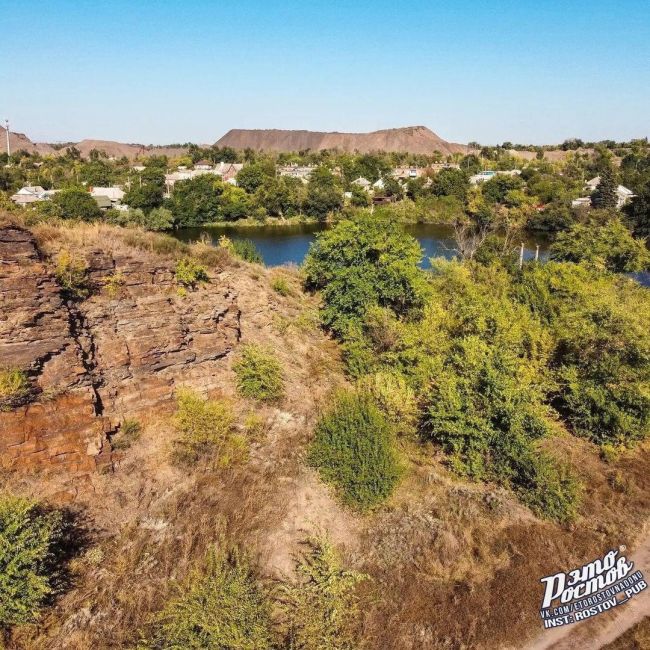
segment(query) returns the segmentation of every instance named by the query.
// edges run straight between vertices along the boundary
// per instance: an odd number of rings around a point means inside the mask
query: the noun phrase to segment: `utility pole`
[[[536,245],[535,262],[539,261],[538,260],[539,256],[539,248],[540,248],[539,244]]]
[[[6,140],[7,154],[9,158],[11,154],[10,150],[10,146],[9,125],[9,120],[5,119],[6,136]]]
[[[524,244],[522,241],[520,249],[519,264],[519,268],[521,269],[523,268],[524,252]]]

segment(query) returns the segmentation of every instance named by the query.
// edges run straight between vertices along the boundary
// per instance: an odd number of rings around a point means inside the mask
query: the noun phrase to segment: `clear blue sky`
[[[87,137],[146,143],[196,142],[212,143],[230,128],[302,128],[316,130],[362,131],[421,124],[454,141],[551,143],[575,136],[585,139],[623,139],[650,136],[650,0],[466,0],[354,2],[341,0],[296,2],[199,0],[29,1],[0,0],[0,118],[9,117],[14,128],[36,140],[77,140]]]

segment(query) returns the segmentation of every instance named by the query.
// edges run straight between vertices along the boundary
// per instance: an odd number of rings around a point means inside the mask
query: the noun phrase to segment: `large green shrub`
[[[564,232],[559,233],[551,248],[551,258],[558,261],[583,262],[595,267],[617,272],[631,272],[644,270],[650,266],[650,255],[643,240],[634,238],[626,226],[617,219],[613,219],[604,225],[590,224],[575,224]]]
[[[650,432],[650,304],[650,292],[630,280],[615,277],[576,265],[548,263],[526,269],[514,289],[517,299],[528,304],[551,332],[554,343],[549,365],[554,381],[554,387],[548,395],[556,409],[564,416],[574,432],[597,443],[627,444],[647,437]]]
[[[266,596],[258,584],[246,559],[236,552],[226,554],[212,547],[208,552],[204,568],[194,571],[179,588],[177,593],[152,620],[138,648],[142,650],[266,650],[272,647],[270,611]]]
[[[53,203],[58,206],[60,215],[63,219],[78,219],[86,221],[91,221],[100,217],[102,212],[94,198],[87,191],[80,189],[65,189],[56,193],[52,199]]]
[[[284,381],[281,367],[275,356],[268,350],[252,344],[243,346],[239,360],[235,363],[234,368],[237,378],[237,389],[242,396],[265,401],[274,401],[280,399],[284,393]]]
[[[397,315],[404,316],[423,306],[426,289],[426,283],[418,265],[422,257],[422,251],[416,240],[404,232],[398,224],[363,213],[355,220],[343,220],[330,230],[320,234],[307,255],[304,266],[307,286],[313,289],[321,289],[325,305],[322,314],[324,324],[343,339],[360,326],[367,311],[372,307],[378,305],[389,308]]]
[[[280,607],[283,617],[282,624],[284,635],[285,647],[295,650],[352,650],[358,647],[359,629],[359,610],[356,588],[367,576],[343,568],[339,554],[327,539],[320,537],[308,539],[306,551],[302,553],[297,566],[297,580],[292,583],[283,584],[280,589]]]
[[[62,534],[61,516],[56,512],[46,512],[31,500],[0,494],[0,628],[33,621],[48,598],[55,593],[60,569],[56,564],[56,549],[61,540]]]
[[[334,486],[345,503],[362,510],[370,508],[385,500],[393,491],[400,477],[400,469],[392,428],[369,394],[357,391],[340,392],[332,406],[321,418],[316,427],[315,436],[309,451],[308,462],[318,469],[323,479]]]
[[[543,404],[543,394],[519,366],[515,357],[473,336],[458,341],[427,395],[428,405],[425,420],[427,434],[448,453],[452,467],[458,472],[476,479],[491,480],[513,488],[521,498],[540,514],[562,520],[569,520],[574,512],[578,495],[573,481],[560,481],[558,472],[550,458],[540,456],[535,450],[535,441],[547,434],[546,409]]]

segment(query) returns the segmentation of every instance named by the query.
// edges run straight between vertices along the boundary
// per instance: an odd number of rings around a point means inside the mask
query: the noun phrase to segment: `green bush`
[[[52,199],[53,203],[58,206],[61,217],[65,219],[79,219],[87,221],[91,221],[100,217],[102,213],[96,201],[89,193],[84,190],[78,189],[65,189],[56,193]]]
[[[233,437],[235,420],[231,405],[226,401],[206,400],[192,390],[181,388],[176,393],[177,409],[173,422],[179,436],[175,441],[175,456],[178,461],[186,463],[194,462],[205,456],[210,455],[219,459],[223,458],[229,458],[228,449]]]
[[[516,297],[537,314],[551,333],[554,342],[549,362],[555,386],[548,392],[552,403],[576,434],[583,436],[598,444],[626,445],[645,438],[650,434],[650,332],[647,325],[650,321],[650,294],[646,289],[629,280],[585,268],[581,265],[549,263],[526,269],[515,288]]]
[[[204,569],[194,571],[159,613],[154,616],[139,646],[140,650],[267,650],[272,647],[270,609],[266,596],[258,585],[247,560],[235,552],[228,555],[212,547],[208,552]]]
[[[34,501],[6,495],[0,495],[0,628],[33,621],[37,615],[39,610],[57,590],[57,581],[60,569],[56,564],[56,548],[62,538],[62,527],[61,516],[55,512],[44,512]]]
[[[175,269],[175,277],[177,282],[185,288],[195,288],[199,282],[206,282],[209,280],[206,269],[191,258],[184,258],[177,261]]]
[[[272,401],[280,399],[284,393],[284,381],[280,364],[271,352],[255,345],[250,344],[243,346],[240,359],[235,363],[234,368],[237,378],[237,389],[242,396],[265,401]]]
[[[297,568],[297,580],[293,583],[282,585],[280,589],[280,606],[285,647],[295,650],[352,650],[358,646],[359,634],[359,607],[356,592],[358,584],[365,580],[366,576],[343,568],[339,555],[328,539],[318,537],[307,540],[307,550],[300,557]]]
[[[281,275],[275,275],[271,280],[271,288],[277,293],[283,296],[289,296],[293,294],[293,292],[290,286],[285,277]]]
[[[162,207],[155,207],[147,213],[142,213],[142,217],[140,223],[147,231],[164,231],[172,229],[174,223],[173,214],[169,209]]]
[[[89,289],[86,276],[87,265],[84,259],[65,250],[58,253],[55,270],[55,276],[59,284],[65,293],[72,298],[79,299],[87,297],[89,293]]]
[[[615,272],[629,272],[640,271],[650,267],[650,255],[643,240],[634,238],[626,226],[617,219],[613,219],[604,225],[590,224],[575,224],[564,232],[559,233],[550,250],[551,259],[558,261],[583,262],[595,267]]]
[[[252,263],[264,264],[264,262],[261,254],[253,242],[248,239],[235,239],[232,243],[234,254],[245,261]]]
[[[325,306],[322,312],[323,324],[344,340],[354,328],[359,328],[367,311],[377,305],[389,308],[398,316],[405,316],[413,313],[423,306],[426,292],[425,276],[417,266],[422,257],[422,250],[415,239],[402,231],[398,224],[363,213],[354,220],[343,220],[333,228],[320,234],[310,249],[304,264],[307,287],[313,289],[321,289]]]
[[[10,368],[0,368],[0,411],[15,405],[19,404],[30,395],[31,386],[26,374],[21,369],[9,367]]]
[[[400,477],[400,469],[391,426],[374,402],[373,398],[365,392],[351,391],[339,394],[330,410],[325,413],[317,424],[314,438],[309,451],[308,462],[318,469],[324,480],[334,485],[344,502],[361,510],[370,508],[382,502],[392,493]]]

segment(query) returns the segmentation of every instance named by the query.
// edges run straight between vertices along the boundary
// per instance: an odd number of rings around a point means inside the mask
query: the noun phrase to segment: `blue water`
[[[225,235],[232,239],[250,239],[260,252],[267,266],[278,266],[286,264],[301,264],[317,233],[328,227],[322,224],[299,224],[288,226],[271,226],[239,227],[235,225],[219,227],[201,227],[180,229],[174,233],[177,238],[185,242],[198,241],[204,232],[216,246],[220,236]],[[429,258],[442,256],[449,259],[455,256],[453,232],[450,227],[430,224],[404,225],[405,230],[414,236],[424,249],[423,268],[430,267]],[[534,258],[536,246],[540,245],[540,259],[546,259],[549,241],[542,235],[538,236],[528,235],[524,239],[525,247],[524,258],[530,259]]]

